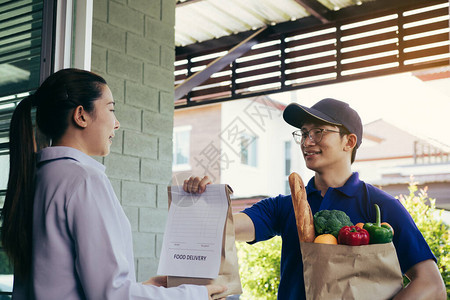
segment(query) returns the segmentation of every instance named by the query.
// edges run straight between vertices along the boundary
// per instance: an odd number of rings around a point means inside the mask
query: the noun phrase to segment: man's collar
[[[335,188],[333,189],[337,190],[347,196],[350,197],[354,196],[357,190],[357,188],[356,188],[360,181],[359,179],[359,175],[357,172],[353,172],[352,174],[343,186]],[[315,177],[312,177],[309,181],[307,185],[307,188],[308,194],[316,192],[320,192],[315,186],[315,185],[314,181]]]
[[[357,188],[356,188],[360,181],[359,179],[359,175],[357,172],[353,172],[352,174],[343,186],[341,187],[336,188],[336,190],[337,190],[349,197],[353,197],[358,190]]]

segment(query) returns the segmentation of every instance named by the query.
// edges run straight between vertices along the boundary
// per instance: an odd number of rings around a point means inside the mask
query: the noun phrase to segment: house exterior
[[[205,106],[174,110],[174,147],[173,184],[179,184],[191,175],[199,176],[208,175],[214,183],[228,183],[234,191],[233,198],[233,211],[239,211],[265,197],[290,193],[287,179],[289,174],[294,171],[300,174],[306,182],[314,173],[307,169],[300,153],[300,146],[293,141],[291,132],[296,129],[283,121],[282,114],[285,106],[265,96]],[[429,186],[429,196],[436,199],[436,205],[440,208],[450,209],[450,148],[438,142],[418,137],[380,119],[364,125],[364,137],[352,169],[359,172],[362,180],[375,185],[395,196],[408,193],[408,185],[411,180],[411,174],[420,187]],[[176,153],[185,153],[187,164],[177,164]],[[190,132],[189,137],[181,135],[176,135],[184,130]]]
[[[450,210],[450,147],[434,140],[418,137],[383,120],[380,119],[364,125],[364,132],[363,143],[358,151],[357,158],[353,166],[354,170],[359,172],[363,179],[393,195],[408,194],[407,184],[412,181],[416,182],[421,188],[428,187],[428,194],[431,198],[435,198],[438,207]]]
[[[174,143],[173,184],[180,183],[191,175],[199,176],[208,175],[213,182],[229,184],[234,191],[234,198],[248,198],[256,195],[269,196],[286,192],[287,178],[294,166],[298,166],[301,158],[297,155],[298,151],[290,133],[294,129],[282,120],[282,113],[285,106],[264,96],[192,108],[175,110],[174,117]],[[189,153],[184,160],[178,158],[182,152]],[[177,147],[182,144],[182,139],[189,140],[183,146]],[[301,168],[295,167],[297,172],[302,173]],[[185,132],[185,137],[179,132]]]
[[[221,128],[221,108],[222,104],[213,104],[193,108],[189,108],[181,110],[176,110],[174,114],[174,129],[173,142],[174,146],[172,171],[173,169],[172,184],[182,184],[183,180],[192,175],[198,176],[207,175],[215,182],[220,182],[221,167],[220,163],[221,155],[221,148],[219,136]]]

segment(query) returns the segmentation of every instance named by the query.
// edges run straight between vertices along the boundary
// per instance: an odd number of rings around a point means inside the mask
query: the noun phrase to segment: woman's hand
[[[227,289],[226,287],[222,285],[211,284],[206,286],[208,292],[209,298],[210,300],[214,299],[212,297],[213,295],[222,293],[226,291]],[[218,300],[225,300],[225,298],[222,298]]]
[[[192,176],[185,180],[184,179],[183,190],[190,193],[203,193],[206,189],[207,185],[212,183],[208,176],[204,176],[203,178],[197,177],[192,177]]]
[[[154,285],[159,287],[163,287],[167,288],[167,276],[158,276],[150,278],[146,281],[142,282],[142,284],[147,285]],[[212,300],[212,295],[219,294],[224,292],[228,289],[226,287],[222,285],[211,284],[205,286],[207,289],[208,296],[210,300]],[[225,300],[225,298],[221,298],[220,300]]]
[[[142,284],[147,285],[154,285],[160,287],[166,287],[167,289],[167,276],[158,276],[148,279],[148,280],[143,282]]]

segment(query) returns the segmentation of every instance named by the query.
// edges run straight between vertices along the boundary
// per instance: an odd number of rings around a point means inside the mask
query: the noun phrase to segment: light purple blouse
[[[14,280],[13,299],[43,299],[47,300],[96,299],[120,300],[129,299],[208,299],[206,288],[202,286],[184,285],[177,288],[164,288],[136,283],[132,244],[132,237],[130,224],[121,206],[105,173],[105,167],[94,159],[80,151],[67,147],[48,147],[38,153],[37,158],[36,190],[34,199],[33,258],[32,279],[26,281]]]

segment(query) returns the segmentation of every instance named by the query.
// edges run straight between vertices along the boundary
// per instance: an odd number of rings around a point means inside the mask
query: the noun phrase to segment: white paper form
[[[212,184],[207,186],[206,191],[201,194],[193,194],[184,192],[181,186],[171,186],[171,196],[172,200],[168,215],[163,241],[158,270],[158,275],[205,278],[217,278],[220,266],[223,234],[228,207],[228,202],[226,194],[226,185]]]

